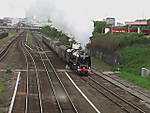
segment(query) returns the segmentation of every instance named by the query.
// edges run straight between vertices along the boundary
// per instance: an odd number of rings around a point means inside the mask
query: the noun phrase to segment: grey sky
[[[1,1],[0,5],[1,3],[0,10],[0,17],[4,17],[8,16],[13,17],[24,17],[25,13],[25,10],[28,9],[30,3],[31,5],[31,1],[34,1],[32,0],[1,0]]]
[[[8,16],[17,17],[24,17],[26,13],[29,16],[35,16],[39,18],[50,18],[55,26],[60,29],[69,34],[73,35],[77,41],[83,44],[83,45],[87,43],[89,39],[89,36],[91,36],[93,29],[93,25],[92,20],[101,20],[105,18],[106,17],[114,17],[119,21],[123,22],[129,20],[133,20],[146,18],[150,18],[150,6],[149,8],[150,1],[148,0],[139,0],[141,1],[135,0],[4,0],[1,4],[3,3],[0,8],[0,17]]]
[[[68,10],[68,13],[71,8],[71,11],[76,10],[80,13],[80,10],[84,10],[86,14],[90,16],[90,17],[102,19],[104,17],[110,16],[115,17],[120,20],[122,21],[127,20],[133,20],[137,18],[149,18],[150,16],[150,12],[149,14],[150,8],[149,6],[150,2],[149,0],[49,0],[51,3],[54,2],[61,8],[66,8],[62,10]],[[25,10],[29,8],[30,4],[34,1],[40,1],[38,0],[5,0],[1,1],[0,13],[0,17],[9,16],[17,17],[21,17],[25,16]],[[47,0],[43,0],[43,2],[45,1],[49,1]],[[81,8],[83,9],[80,9]]]

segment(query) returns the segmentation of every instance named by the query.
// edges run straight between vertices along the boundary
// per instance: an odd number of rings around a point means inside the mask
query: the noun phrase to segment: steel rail
[[[150,99],[150,96],[145,94],[142,92],[138,90],[131,88],[129,88],[129,87],[118,80],[117,80],[114,78],[110,76],[108,76],[108,75],[103,73],[103,72],[100,71],[98,72],[105,76],[117,82],[127,88],[135,91],[139,93],[145,97]],[[119,86],[108,80],[104,77],[99,75],[97,72],[93,71],[91,72],[95,74],[100,77],[101,77],[109,82],[110,82],[116,86],[121,88],[122,90],[123,88]],[[134,94],[127,90],[126,89],[127,92],[134,96],[143,100],[143,99]],[[149,104],[150,104],[150,103],[146,102]]]
[[[23,43],[22,41],[20,45],[19,43],[21,49],[23,52],[24,57],[25,57],[27,67],[26,65],[26,69],[27,71],[26,82],[26,97],[25,102],[26,100],[25,105],[25,113],[27,113],[28,106],[28,102],[29,88],[29,80],[28,82],[29,76],[28,78],[29,74],[29,65],[28,61],[27,56],[25,53],[24,49],[23,48]],[[27,37],[27,36],[26,35],[26,37]]]
[[[71,82],[74,86],[84,98],[92,107],[97,113],[101,113],[96,107],[88,98],[81,90],[76,84],[73,80],[66,71],[65,73],[66,75]]]
[[[142,113],[147,113],[141,109],[137,106],[131,103],[124,99],[120,96],[118,95],[114,92],[100,84],[100,83],[92,78],[93,77],[88,76],[88,78],[101,87],[105,90],[109,92],[113,95],[121,100],[127,104],[131,106],[135,109],[141,112]],[[90,85],[91,85],[91,84],[90,83]]]
[[[50,84],[52,88],[52,90],[56,99],[57,104],[61,113],[63,113],[63,111],[57,97],[56,92],[56,91],[52,82],[51,78],[50,78],[48,70],[45,63],[44,62],[44,61],[40,53],[39,54],[41,59],[44,67],[46,71]]]
[[[31,58],[33,62],[35,69],[36,77],[38,89],[39,96],[38,94],[40,107],[40,112],[43,113],[42,101],[41,96],[40,85],[38,73],[37,70],[38,72],[35,61],[32,55],[26,47],[24,47],[24,48]]]
[[[7,44],[7,45],[4,49],[0,51],[0,61],[5,57],[8,52],[10,47],[18,38],[21,34],[21,33],[17,35],[18,36],[14,36],[16,37],[12,39],[11,42]]]
[[[58,76],[58,75],[53,65],[45,52],[40,44],[38,39],[36,40],[39,42],[37,42],[40,47],[40,48],[43,52],[48,60],[49,64],[50,64],[53,71],[59,81],[65,92],[66,93],[69,100],[72,106],[76,113],[79,113],[71,99],[64,85]]]
[[[21,72],[19,72],[18,75],[15,88],[14,93],[12,97],[11,103],[9,108],[8,113],[12,113],[15,101],[16,97],[19,84],[19,80],[21,75]],[[28,63],[26,57],[26,56],[22,47],[21,48],[21,43],[23,43],[19,41],[18,44],[19,42],[19,46],[21,50],[22,51],[24,56],[26,60],[27,66],[26,66],[28,69]],[[20,35],[16,36],[19,37],[19,36]],[[27,94],[28,94],[28,93],[27,92]]]
[[[116,101],[114,100],[108,96],[109,95],[104,94],[104,92],[100,90],[95,86],[89,83],[88,84],[97,91],[101,93],[103,96],[107,98],[112,102],[118,106],[124,111],[128,113],[132,113],[127,110],[129,109],[127,109],[119,103],[118,102],[114,102]],[[82,80],[85,80],[83,81],[88,82],[86,80],[82,78]]]
[[[8,113],[12,113],[13,108],[16,96],[18,88],[20,76],[21,73],[19,71],[18,75],[15,87],[14,92],[12,97],[10,106],[9,107]]]

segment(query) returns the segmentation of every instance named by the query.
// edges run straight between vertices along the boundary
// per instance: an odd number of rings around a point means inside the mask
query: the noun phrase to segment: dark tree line
[[[41,32],[45,35],[49,37],[54,39],[59,40],[63,43],[67,45],[72,45],[70,44],[75,43],[75,40],[73,39],[70,41],[69,42],[70,37],[68,36],[60,30],[59,30],[54,27],[50,26],[46,26],[44,27],[39,31]]]

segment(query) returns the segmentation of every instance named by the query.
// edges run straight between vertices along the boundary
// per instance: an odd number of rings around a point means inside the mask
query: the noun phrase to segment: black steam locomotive
[[[91,72],[91,59],[89,55],[83,51],[83,50],[70,47],[68,47],[63,44],[59,41],[53,40],[47,37],[44,37],[44,35],[42,41],[54,51],[56,52],[58,56],[64,60],[68,65],[70,68],[71,69],[80,74],[87,74],[90,70]]]

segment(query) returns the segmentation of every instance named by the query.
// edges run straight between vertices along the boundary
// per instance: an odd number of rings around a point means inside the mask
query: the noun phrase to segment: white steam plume
[[[84,45],[89,41],[89,37],[92,35],[93,27],[93,20],[101,20],[108,16],[107,12],[112,12],[108,14],[111,17],[115,17],[117,18],[119,14],[120,13],[122,14],[123,12],[119,12],[118,7],[122,7],[120,5],[116,5],[119,4],[121,4],[123,3],[119,0],[114,0],[113,3],[115,5],[109,4],[110,0],[33,0],[33,3],[28,11],[27,15],[28,14],[34,16],[35,16],[40,19],[49,18],[50,18],[54,26],[71,35],[75,38],[76,41],[82,44],[82,46],[86,46]],[[116,4],[114,3],[114,2],[118,3]],[[116,6],[116,10],[115,8]],[[113,11],[114,9],[114,13]]]
[[[50,18],[54,26],[69,34],[73,36],[77,42],[81,43],[83,47],[87,42],[88,42],[93,30],[92,19],[90,16],[90,13],[92,13],[91,8],[90,10],[91,4],[93,1],[88,2],[88,0],[80,0],[82,1],[76,0],[34,0],[30,8],[27,12],[27,15],[25,16],[35,16],[39,19],[41,19]]]

